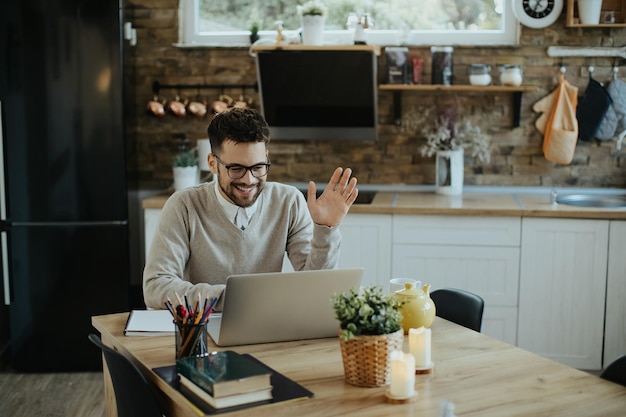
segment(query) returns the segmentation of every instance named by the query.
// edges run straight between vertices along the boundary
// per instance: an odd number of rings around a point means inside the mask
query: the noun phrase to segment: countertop
[[[376,193],[370,204],[353,204],[349,213],[374,214],[448,215],[501,216],[563,218],[621,220],[626,220],[626,208],[590,208],[551,203],[552,188],[540,187],[490,187],[466,186],[461,196],[450,196],[435,194],[433,186],[387,185],[364,184],[358,187],[361,193]],[[554,188],[558,195],[582,193],[586,194],[615,195],[626,196],[626,190],[614,189],[566,188]],[[168,192],[144,199],[141,206],[145,209],[160,209],[170,195]],[[305,183],[294,183],[293,185],[301,189],[307,188]]]

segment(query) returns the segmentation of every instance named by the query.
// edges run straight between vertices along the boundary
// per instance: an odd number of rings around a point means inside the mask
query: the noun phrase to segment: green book
[[[215,398],[223,397],[271,388],[271,372],[265,367],[247,357],[232,351],[213,352],[205,357],[187,357],[176,360],[176,371]]]

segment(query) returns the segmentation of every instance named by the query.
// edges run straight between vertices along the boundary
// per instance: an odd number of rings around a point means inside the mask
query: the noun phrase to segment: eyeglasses
[[[247,171],[251,172],[252,176],[258,178],[266,176],[271,165],[270,160],[266,163],[262,163],[251,166],[246,167],[241,165],[227,165],[218,157],[214,153],[214,156],[218,163],[224,166],[227,170],[228,176],[232,179],[238,179],[242,178],[246,175]]]

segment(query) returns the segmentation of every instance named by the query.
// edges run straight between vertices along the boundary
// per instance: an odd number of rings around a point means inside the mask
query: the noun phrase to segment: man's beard
[[[219,183],[220,188],[225,195],[236,205],[240,207],[250,207],[255,203],[264,187],[265,182],[260,182],[251,186],[256,188],[256,192],[248,198],[237,195],[232,189],[235,188],[237,183],[229,182],[226,187],[220,182]],[[248,188],[248,185],[242,184],[237,184],[244,188]]]

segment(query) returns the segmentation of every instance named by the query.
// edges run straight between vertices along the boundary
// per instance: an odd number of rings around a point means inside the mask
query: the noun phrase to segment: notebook
[[[364,268],[342,269],[235,275],[228,277],[223,295],[223,307],[221,316],[212,313],[208,325],[208,333],[218,346],[228,346],[309,339],[334,337],[338,335],[339,323],[335,317],[331,301],[332,295],[353,289],[359,291]]]
[[[171,336],[175,335],[175,331],[172,314],[167,310],[132,310],[127,321],[124,332],[125,336],[163,336],[167,335]]]

